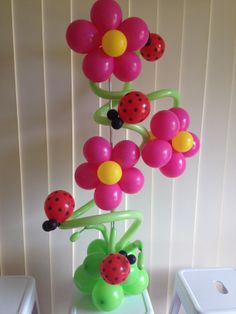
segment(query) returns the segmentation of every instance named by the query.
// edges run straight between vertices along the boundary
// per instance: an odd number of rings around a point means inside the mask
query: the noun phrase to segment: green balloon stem
[[[73,220],[80,217],[82,215],[94,207],[95,205],[94,199],[91,200],[85,204],[75,211],[74,212],[69,218],[67,221]]]
[[[62,223],[61,222],[60,228],[63,229],[68,229],[88,226],[91,225],[98,225],[115,221],[122,221],[131,219],[135,220],[117,243],[114,250],[118,251],[122,250],[129,240],[137,230],[141,224],[142,222],[142,215],[140,212],[136,211],[126,210],[128,211],[114,212],[108,214],[98,215],[97,215],[86,217],[81,218],[77,220],[68,220]]]
[[[105,99],[109,99],[118,100],[127,93],[131,91],[132,91],[132,82],[129,82],[125,83],[122,91],[107,91],[99,87],[98,84],[95,83],[91,81],[89,81],[89,84],[91,89],[97,96],[102,98]]]
[[[142,252],[140,252],[138,256],[138,258],[137,265],[140,270],[142,270],[144,267],[144,253]]]
[[[164,89],[160,90],[147,94],[147,96],[150,101],[159,99],[168,97],[173,98],[173,107],[179,107],[180,103],[180,97],[177,91],[173,89]]]
[[[116,231],[115,227],[112,227],[110,233],[109,244],[108,249],[108,253],[114,253],[115,251],[115,247],[116,235]]]
[[[129,253],[130,252],[134,251],[136,249],[140,250],[138,251],[143,251],[143,245],[142,241],[138,240],[135,241],[129,244],[124,247],[124,250]]]

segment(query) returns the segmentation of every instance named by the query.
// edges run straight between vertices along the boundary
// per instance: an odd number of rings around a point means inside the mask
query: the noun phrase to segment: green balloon
[[[92,292],[92,299],[94,304],[98,310],[103,311],[111,311],[115,309],[120,306],[124,299],[124,295],[123,288],[119,285],[111,285],[106,282],[101,278],[100,278],[96,284]]]
[[[107,252],[107,247],[105,241],[102,239],[95,239],[97,240],[93,240],[89,245],[87,249],[87,253],[88,255],[94,253],[103,253],[107,255],[108,251]]]
[[[95,278],[99,278],[100,276],[100,266],[105,256],[105,254],[103,253],[95,253],[88,255],[84,260],[83,264],[84,268],[89,274],[91,276]]]
[[[83,265],[80,265],[76,270],[74,276],[74,282],[77,288],[81,291],[85,293],[92,293],[92,291],[94,287],[98,280],[88,274],[89,273],[85,271]]]
[[[120,285],[124,286],[128,286],[132,284],[137,281],[139,274],[139,270],[137,266],[137,263],[136,263],[132,265],[130,265],[130,271],[129,275],[125,281]]]
[[[144,269],[142,270],[138,270],[138,275],[137,280],[132,283],[133,284],[127,285],[123,285],[123,288],[126,295],[134,295],[142,293],[148,286],[149,280],[148,274]]]

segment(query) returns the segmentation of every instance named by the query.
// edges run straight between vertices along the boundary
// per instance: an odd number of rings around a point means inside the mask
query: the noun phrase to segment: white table
[[[96,309],[92,302],[90,295],[86,295],[81,293],[76,287],[74,287],[73,300],[72,304],[73,304],[71,309],[70,314],[107,314],[109,313],[114,314],[154,314],[153,308],[147,290],[145,290],[142,294],[138,295],[130,296],[126,296],[124,302],[116,310],[109,312],[101,312]]]
[[[27,276],[0,276],[0,314],[40,314],[39,309],[36,288],[35,282],[34,278]]]

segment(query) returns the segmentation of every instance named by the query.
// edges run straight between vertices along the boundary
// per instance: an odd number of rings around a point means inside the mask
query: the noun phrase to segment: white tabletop
[[[0,314],[31,313],[33,308],[36,301],[36,296],[35,281],[32,277],[22,276],[2,276],[0,279]]]

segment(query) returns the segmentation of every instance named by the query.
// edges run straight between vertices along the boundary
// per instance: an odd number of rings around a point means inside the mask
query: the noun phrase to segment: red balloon
[[[131,124],[135,124],[140,122],[146,119],[150,112],[150,103],[146,95],[138,91],[134,91],[128,93],[122,97],[118,106],[118,110],[119,116],[124,122]]]
[[[126,256],[123,255],[119,253],[115,253],[117,254],[111,254],[107,256],[106,257],[103,261],[100,267],[100,272],[103,279],[108,283],[114,285],[119,284],[125,280],[128,276],[130,272],[130,265],[129,261]]]
[[[75,180],[78,185],[79,186],[84,189],[92,189],[96,187],[96,186],[99,182],[97,175],[97,170],[98,166],[96,164],[88,163],[84,163],[80,165],[79,165],[76,170],[75,173]]]
[[[58,223],[62,223],[64,221],[68,219],[73,212],[75,206],[75,202],[72,196],[67,192],[63,190],[57,190],[59,191],[55,191],[48,195],[48,196],[45,201],[44,205],[44,209],[46,214],[49,219],[55,219]]]
[[[155,61],[160,58],[163,54],[165,49],[165,43],[162,37],[157,34],[151,33],[149,37],[149,39],[145,46],[141,49],[141,54],[145,60],[150,61]]]
[[[184,156],[182,153],[176,152],[173,151],[172,156],[170,160],[166,165],[161,168],[160,169],[161,173],[168,177],[170,177],[172,178],[180,176],[185,170],[186,166],[186,161]]]

